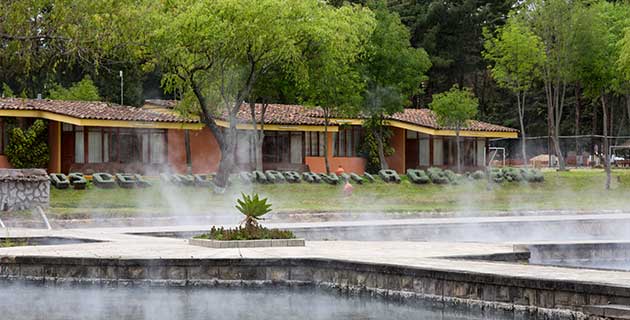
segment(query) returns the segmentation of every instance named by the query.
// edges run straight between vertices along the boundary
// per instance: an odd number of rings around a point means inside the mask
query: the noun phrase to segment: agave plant
[[[260,198],[258,194],[248,195],[244,193],[241,193],[242,198],[237,200],[237,205],[235,206],[244,216],[245,214],[245,219],[240,223],[247,228],[253,228],[258,226],[258,222],[264,214],[265,215],[271,211],[271,204],[267,203],[268,198]]]

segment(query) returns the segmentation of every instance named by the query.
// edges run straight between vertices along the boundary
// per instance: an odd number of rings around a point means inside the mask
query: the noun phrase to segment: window
[[[429,166],[430,164],[430,146],[429,137],[428,135],[420,134],[419,137],[419,165],[422,166]]]
[[[305,155],[315,157],[324,157],[324,132],[305,132],[304,147],[305,145]]]
[[[166,152],[167,148],[166,143],[166,133],[163,131],[154,131],[150,133],[150,163],[155,164],[161,164],[166,162]]]
[[[75,158],[74,162],[77,163],[85,163],[85,154],[84,150],[85,142],[83,130],[83,127],[79,126],[75,126]]]
[[[105,162],[103,158],[103,133],[101,128],[88,128],[88,163],[100,163]]]
[[[362,132],[362,128],[359,126],[351,126],[333,134],[333,155],[336,157],[356,157],[359,146],[361,140]]]
[[[485,166],[486,156],[486,141],[482,139],[478,139],[480,140],[477,140],[477,150],[476,154],[477,160],[477,166]]]
[[[278,131],[271,131],[266,133],[263,142],[262,153],[263,151],[263,162],[272,163],[290,163],[290,132]]]
[[[149,164],[161,164],[167,161],[166,151],[167,153],[166,131],[162,130],[141,130],[129,129],[92,127],[86,128],[78,126],[71,127],[63,126],[62,130],[71,132],[70,128],[74,129],[75,143],[74,154],[75,158],[74,163],[104,163],[111,162],[128,163],[139,162]]]
[[[292,132],[291,134],[290,149],[290,162],[294,164],[298,164],[303,163],[303,142],[302,133],[300,132]]]
[[[254,155],[256,151],[255,146],[253,142],[256,133],[251,133],[248,131],[239,131],[237,136],[236,155],[236,162],[239,164],[246,164],[250,163],[254,161]]]
[[[434,138],[433,143],[434,144],[433,151],[433,165],[439,166],[444,164],[443,151],[443,142],[442,138]]]

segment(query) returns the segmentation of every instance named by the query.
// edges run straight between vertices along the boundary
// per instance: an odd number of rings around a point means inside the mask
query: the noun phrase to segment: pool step
[[[602,317],[608,319],[630,319],[630,306],[626,305],[621,305],[612,304],[608,305],[589,305],[583,307],[583,312],[590,316],[595,316]]]

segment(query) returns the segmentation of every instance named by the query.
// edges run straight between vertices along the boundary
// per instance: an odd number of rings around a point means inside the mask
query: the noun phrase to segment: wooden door
[[[74,158],[75,154],[75,133],[72,131],[62,132],[61,143],[61,171],[64,173],[69,173],[71,167],[75,160]]]
[[[419,139],[406,139],[405,152],[405,169],[416,169],[419,165]]]

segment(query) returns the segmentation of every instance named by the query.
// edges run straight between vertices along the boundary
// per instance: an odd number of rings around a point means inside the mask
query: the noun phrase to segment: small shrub
[[[292,239],[296,237],[291,231],[275,229],[270,229],[259,226],[253,227],[238,227],[234,229],[228,229],[212,227],[209,232],[195,237],[197,239],[206,239],[227,241],[234,240],[251,240],[274,239]]]
[[[539,183],[544,181],[544,177],[542,173],[538,170],[534,169],[528,169],[522,168],[520,170],[524,180],[531,183]]]
[[[496,168],[491,170],[490,175],[491,180],[496,183],[502,183],[504,180],[503,174],[501,170]]]
[[[9,161],[14,168],[42,168],[48,165],[50,155],[49,154],[46,131],[47,125],[43,120],[39,119],[34,122],[32,126],[26,130],[19,128],[14,128],[10,131],[9,142],[5,151]]]
[[[504,179],[508,182],[519,182],[523,180],[523,175],[522,177],[521,171],[515,168],[507,167],[508,168],[503,168],[501,171]]]
[[[485,178],[485,174],[482,170],[478,170],[474,172],[469,176],[473,179],[476,180],[481,180]]]
[[[447,176],[445,175],[443,170],[439,168],[434,167],[430,167],[432,168],[427,169],[427,174],[431,180],[434,184],[448,184],[449,180]]]
[[[446,177],[451,184],[459,184],[459,183],[461,176],[457,174],[451,170],[444,170],[443,172],[445,177]]]

